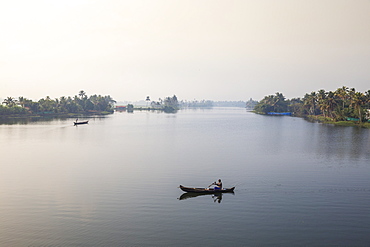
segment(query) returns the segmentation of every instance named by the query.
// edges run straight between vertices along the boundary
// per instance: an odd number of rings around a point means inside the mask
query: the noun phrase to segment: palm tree
[[[338,88],[334,93],[334,95],[337,100],[337,114],[341,116],[338,118],[344,119],[346,114],[346,105],[348,104],[349,94],[349,88],[345,86],[341,87],[343,88]]]
[[[358,116],[360,120],[361,123],[362,121],[362,108],[361,106],[366,103],[365,99],[365,95],[363,93],[359,92],[355,92],[353,95],[353,97],[351,99],[351,103],[353,107],[357,113]]]
[[[98,97],[96,94],[91,96],[90,97],[89,99],[93,105],[93,107],[94,109],[92,110],[97,110],[97,105],[98,107],[99,101]]]
[[[370,117],[370,90],[369,90],[365,92],[364,96],[365,104],[364,104],[366,112],[366,116],[369,121]]]
[[[346,100],[348,100],[348,96],[349,88],[345,86],[341,87],[343,88],[338,88],[334,93],[338,98],[342,100],[342,109],[346,108],[345,107]]]
[[[59,98],[59,108],[60,112],[68,112],[67,107],[67,102],[68,104],[67,99],[65,96],[63,96]]]
[[[273,110],[274,98],[274,96],[272,95],[267,95],[269,96],[265,96],[262,100],[258,102],[254,108],[255,111],[260,113],[264,113],[266,114],[271,111]],[[194,103],[196,103],[195,101]]]
[[[282,93],[277,92],[273,98],[273,103],[272,105],[275,112],[282,112],[286,110],[285,104],[286,102],[285,103],[285,98]]]
[[[147,101],[146,106],[147,108],[150,101],[150,97],[148,95],[146,98],[146,103]]]
[[[23,97],[18,97],[18,102],[21,106],[23,109],[25,106],[25,104],[27,99],[26,99]]]
[[[327,94],[326,100],[328,105],[327,110],[328,108],[328,115],[332,118],[334,118],[333,113],[334,110],[337,105],[337,101],[335,95],[332,91],[329,91]]]
[[[305,109],[301,106],[303,106],[303,101],[299,98],[294,98],[290,100],[288,100],[288,111],[293,113],[294,115],[301,116],[303,115],[303,109]]]
[[[82,90],[80,92],[79,90],[79,95],[81,99],[86,95],[86,92]]]
[[[365,104],[367,108],[370,108],[370,90],[369,90],[365,92]]]
[[[104,110],[107,111],[113,111],[114,107],[114,104],[117,102],[109,95],[106,96],[105,97],[104,95],[103,100],[106,106]]]
[[[38,101],[39,103],[39,105],[42,110],[42,111],[46,112],[50,112],[55,110],[55,106],[56,104],[54,100],[53,100],[48,96],[47,95],[45,99],[43,98]]]
[[[324,116],[325,117],[326,117],[326,113],[328,109],[328,104],[327,97],[326,99],[327,93],[325,92],[326,91],[322,89],[318,91],[317,100],[318,98],[318,104],[320,109]]]
[[[12,97],[7,97],[2,103],[7,105],[9,107],[14,107],[16,104],[17,100]]]
[[[316,111],[317,97],[316,92],[311,92],[311,94],[306,94],[303,99],[304,105],[305,106],[308,108],[308,111],[310,115],[316,115],[315,112]]]
[[[265,97],[264,102],[265,104],[271,107],[273,108],[271,109],[274,109],[275,101],[275,100],[273,95],[269,95]]]

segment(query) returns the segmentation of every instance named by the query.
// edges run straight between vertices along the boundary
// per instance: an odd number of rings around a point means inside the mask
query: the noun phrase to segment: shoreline
[[[71,113],[55,113],[35,114],[18,114],[4,115],[0,115],[0,119],[25,119],[36,118],[34,119],[41,118],[49,118],[51,117],[66,118],[85,117],[99,116],[103,116],[112,114],[115,112],[111,112],[104,111],[100,112],[91,112]]]
[[[353,121],[349,120],[345,121],[335,121],[329,118],[321,116],[308,115],[304,116],[299,116],[292,114],[291,117],[296,117],[305,119],[307,121],[314,123],[332,124],[333,125],[345,127],[359,127],[363,128],[370,129],[370,122],[365,122],[359,123],[359,121]],[[254,111],[250,111],[256,114],[267,116],[280,117],[284,117],[281,115],[269,115],[267,114]]]
[[[326,124],[330,124],[338,126],[349,127],[358,127],[370,129],[370,122],[364,122],[360,123],[359,121],[353,121],[349,120],[345,121],[334,121],[331,119],[326,117],[320,116],[309,115],[302,117],[306,120],[310,122],[316,122]]]

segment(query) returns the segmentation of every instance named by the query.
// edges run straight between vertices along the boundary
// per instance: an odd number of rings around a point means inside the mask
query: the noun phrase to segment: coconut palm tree
[[[4,99],[2,103],[8,106],[9,107],[14,107],[16,104],[17,100],[12,97],[6,97],[8,98]]]
[[[325,90],[322,89],[318,91],[317,99],[318,103],[318,105],[320,109],[324,116],[325,118],[327,115],[328,107],[329,107],[327,99],[327,92],[326,94]]]
[[[349,88],[345,86],[341,87],[343,88],[339,88],[334,92],[335,96],[339,98],[340,100],[341,98],[342,104],[342,109],[346,108],[345,107],[345,104],[348,99],[348,96]]]
[[[351,99],[351,103],[354,109],[360,120],[360,122],[362,122],[362,118],[363,112],[362,105],[364,105],[366,101],[365,99],[365,95],[363,93],[359,92],[355,92],[352,97]]]
[[[254,108],[255,111],[260,113],[264,113],[266,114],[271,111],[273,110],[272,106],[274,103],[274,96],[272,95],[267,95],[269,96],[265,96],[262,100],[258,102]]]
[[[56,102],[53,100],[48,96],[47,95],[45,99],[43,98],[38,101],[39,105],[42,110],[42,111],[47,112],[51,112],[55,110],[55,108]]]
[[[282,112],[287,110],[286,107],[285,97],[284,97],[282,93],[277,92],[273,98],[273,103],[272,105],[275,112]]]
[[[315,112],[316,112],[317,98],[316,92],[311,92],[311,94],[306,94],[303,99],[303,102],[304,106],[308,108],[308,111],[310,115],[316,115]]]
[[[326,100],[328,105],[327,110],[328,108],[328,115],[332,118],[334,118],[333,111],[334,113],[335,108],[337,105],[337,100],[335,96],[335,95],[336,94],[331,91],[330,90],[327,94]]]
[[[150,97],[148,95],[146,98],[146,106],[147,108],[150,101]]]
[[[334,95],[337,100],[337,111],[336,111],[339,116],[337,119],[344,119],[346,114],[346,105],[348,105],[349,95],[349,88],[345,86],[342,87],[337,89],[334,93]]]
[[[67,98],[64,96],[63,96],[59,98],[59,111],[62,112],[68,112],[67,107]]]
[[[84,90],[80,90],[82,91],[79,91],[79,95],[81,99],[85,97],[86,96],[86,92]]]
[[[364,95],[365,95],[365,105],[369,110],[370,106],[370,90],[366,91]]]
[[[23,97],[18,97],[18,102],[21,107],[24,108],[26,101],[27,100]]]

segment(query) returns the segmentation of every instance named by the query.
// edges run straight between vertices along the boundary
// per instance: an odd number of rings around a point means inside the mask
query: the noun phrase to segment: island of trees
[[[163,101],[161,98],[157,101],[152,101],[150,105],[151,108],[157,110],[162,110],[167,113],[172,113],[176,112],[179,108],[179,104],[178,99],[176,95],[173,95],[173,97],[165,97]],[[150,101],[149,96],[147,97],[147,101]]]
[[[81,90],[78,95],[72,97],[68,96],[68,97],[63,96],[59,98],[53,99],[48,96],[37,101],[33,101],[24,97],[12,98],[14,97],[8,97],[2,101],[2,105],[0,105],[0,116],[13,116],[11,115],[24,116],[56,115],[95,114],[106,114],[113,113],[115,100],[108,96],[95,95],[87,96],[85,91]]]
[[[370,90],[363,93],[355,90],[354,88],[349,88],[344,86],[334,91],[330,91],[320,90],[316,92],[306,93],[303,98],[286,99],[283,94],[278,92],[274,95],[270,95],[266,96],[255,106],[254,110],[256,113],[265,114],[272,112],[276,113],[291,112],[293,116],[306,117],[310,119],[328,123],[334,123],[344,125],[350,125],[351,121],[363,126],[368,127],[370,123],[364,123],[370,121]]]
[[[145,101],[141,100],[143,101],[136,102],[136,106],[135,103],[129,103],[125,105],[120,105],[120,103],[119,102],[115,109],[118,111],[123,111],[132,112],[136,110],[163,111],[167,113],[176,113],[179,108],[179,103],[176,95],[171,96],[173,97],[166,97],[162,100],[160,97],[158,101],[151,101],[150,96],[147,96]]]

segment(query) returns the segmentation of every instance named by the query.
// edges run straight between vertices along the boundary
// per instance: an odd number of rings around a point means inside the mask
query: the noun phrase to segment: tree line
[[[248,109],[253,109],[257,102],[252,99],[248,100],[250,101],[240,101],[242,100],[236,101],[222,101],[202,100],[195,100],[191,101],[185,100],[181,100],[179,104],[181,108],[202,108],[223,107],[245,107]]]
[[[94,95],[88,96],[86,95],[85,91],[81,90],[78,95],[76,95],[73,97],[69,96],[67,97],[63,96],[59,98],[52,99],[48,96],[37,101],[33,101],[24,97],[18,97],[18,99],[12,97],[8,97],[2,101],[2,105],[0,105],[0,115],[29,114],[57,114],[80,113],[108,112],[113,113],[115,100],[114,100],[109,96]]]
[[[212,108],[214,106],[214,102],[210,100],[193,100],[189,101],[187,100],[183,100],[181,101],[180,102],[180,107],[183,108]]]
[[[179,108],[179,104],[178,99],[176,95],[171,96],[173,97],[165,97],[163,101],[160,97],[158,101],[151,101],[150,105],[151,109],[159,110],[163,110],[163,111],[168,113],[172,113],[176,112]],[[148,95],[146,101],[150,101],[150,99]]]
[[[267,114],[269,112],[290,112],[296,116],[309,116],[307,115],[317,116],[321,115],[325,118],[328,118],[334,121],[342,121],[350,119],[358,119],[361,123],[369,119],[370,99],[370,90],[363,93],[358,91],[354,88],[349,88],[344,86],[334,91],[326,91],[322,89],[316,92],[306,93],[303,98],[286,99],[283,94],[278,92],[274,95],[270,95],[266,96],[255,106],[254,110],[259,113]]]

